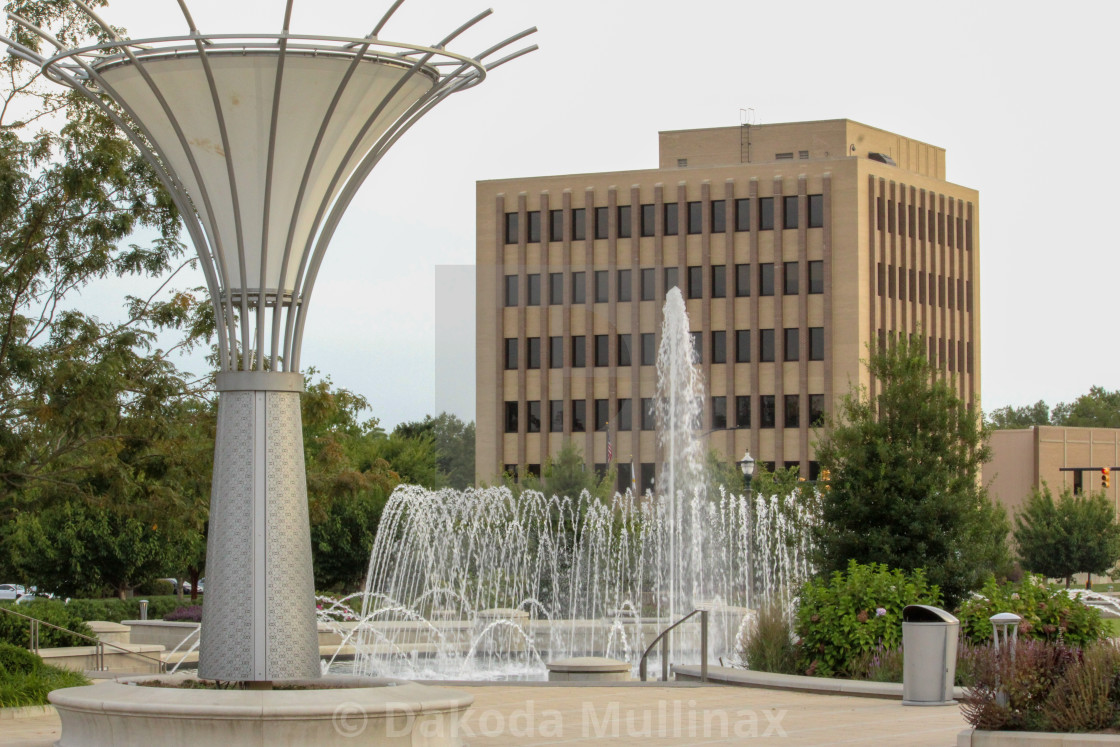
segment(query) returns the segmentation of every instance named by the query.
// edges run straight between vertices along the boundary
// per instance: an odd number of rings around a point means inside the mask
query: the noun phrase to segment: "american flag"
[[[611,462],[613,457],[613,451],[608,423],[607,439],[606,448],[606,460],[608,467]]]

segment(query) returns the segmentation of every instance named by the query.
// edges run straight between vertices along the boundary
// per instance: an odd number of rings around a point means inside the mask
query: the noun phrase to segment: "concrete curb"
[[[33,718],[56,715],[56,709],[51,705],[38,706],[12,707],[0,708],[0,721]]]
[[[957,747],[1093,747],[1099,745],[1120,745],[1120,734],[1064,733],[1032,732],[1020,731],[988,731],[969,729],[964,730],[958,734]]]
[[[900,683],[887,683],[781,674],[718,666],[708,666],[709,683],[716,684],[804,692],[902,700],[904,686]],[[677,679],[693,682],[700,680],[700,667],[691,665],[673,666],[673,671]],[[954,698],[964,697],[964,688],[954,687]]]

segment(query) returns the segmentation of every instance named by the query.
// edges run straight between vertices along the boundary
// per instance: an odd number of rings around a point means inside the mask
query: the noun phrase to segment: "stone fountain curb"
[[[781,674],[718,666],[709,666],[709,683],[713,684],[815,693],[902,700],[904,686],[900,683],[885,683],[843,679]],[[697,683],[700,679],[700,665],[678,665],[673,667],[675,678]],[[954,698],[964,697],[964,688],[954,687]]]
[[[1113,734],[1065,733],[1010,731],[987,731],[968,728],[958,734],[956,745],[960,747],[1092,747],[1099,745],[1120,745],[1120,735]]]

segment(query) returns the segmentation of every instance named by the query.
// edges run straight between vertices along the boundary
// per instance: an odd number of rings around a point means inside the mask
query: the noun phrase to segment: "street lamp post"
[[[743,457],[738,463],[746,481],[747,493],[747,497],[750,498],[752,481],[755,468],[755,460],[747,449]]]
[[[23,18],[9,12],[8,18],[55,49],[48,55],[1,36],[10,54],[39,66],[47,77],[84,95],[128,136],[161,179],[179,211],[198,254],[214,308],[220,368],[216,378],[219,401],[207,555],[206,613],[201,636],[198,675],[208,679],[255,682],[314,677],[320,674],[300,407],[300,353],[311,294],[325,251],[342,216],[364,179],[398,138],[442,99],[480,84],[489,70],[536,48],[531,46],[490,62],[492,55],[536,30],[528,29],[472,57],[447,50],[446,45],[491,13],[482,12],[431,46],[383,40],[380,33],[403,0],[397,0],[366,37],[291,34],[292,0],[286,2],[281,33],[201,34],[183,0],[178,1],[190,33],[176,37],[123,39],[82,0],[72,0],[109,41],[71,49]]]

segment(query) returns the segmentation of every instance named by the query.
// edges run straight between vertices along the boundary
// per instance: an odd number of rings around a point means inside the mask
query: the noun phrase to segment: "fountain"
[[[657,416],[663,460],[658,495],[617,494],[606,502],[590,495],[552,496],[529,490],[516,497],[507,487],[433,491],[413,486],[399,486],[384,509],[371,558],[359,614],[352,620],[345,602],[326,606],[321,616],[355,652],[354,670],[357,674],[427,679],[544,678],[546,662],[578,656],[605,656],[630,662],[635,668],[644,648],[668,625],[699,606],[712,611],[711,657],[736,658],[751,609],[769,598],[784,604],[810,571],[807,523],[814,519],[806,505],[776,496],[737,496],[709,489],[705,476],[703,445],[698,435],[704,387],[693,353],[684,303],[677,288],[666,299],[658,368]],[[697,629],[686,625],[672,646],[683,662],[700,656]]]

